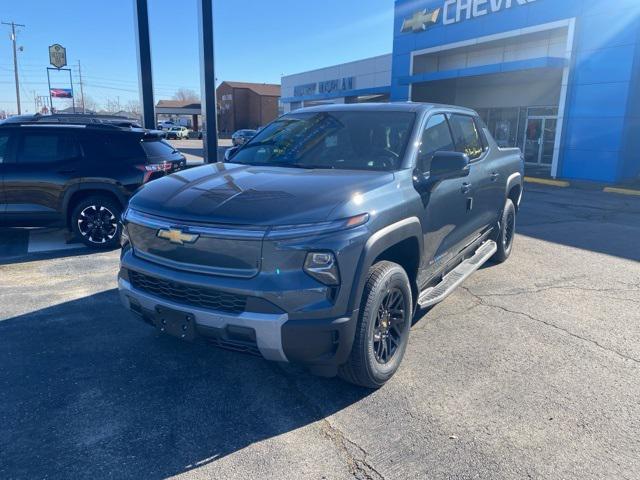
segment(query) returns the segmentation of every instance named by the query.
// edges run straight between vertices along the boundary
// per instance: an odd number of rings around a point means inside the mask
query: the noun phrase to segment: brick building
[[[218,130],[222,133],[231,133],[239,129],[256,128],[265,125],[276,118],[279,112],[280,85],[224,81],[216,89],[218,113]]]

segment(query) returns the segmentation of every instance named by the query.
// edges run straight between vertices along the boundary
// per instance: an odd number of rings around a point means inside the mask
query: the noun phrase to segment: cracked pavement
[[[219,478],[312,479],[497,478],[634,479],[640,476],[640,199],[585,191],[527,187],[512,258],[502,266],[489,265],[474,274],[451,297],[424,314],[414,325],[404,363],[393,381],[377,392],[363,390],[334,379],[315,378],[294,366],[276,364],[199,344],[193,345],[157,335],[152,329],[131,319],[120,307],[116,291],[117,252],[49,258],[29,257],[0,266],[0,478]]]

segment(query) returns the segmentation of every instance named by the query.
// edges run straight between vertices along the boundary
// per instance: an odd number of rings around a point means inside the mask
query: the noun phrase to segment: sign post
[[[67,65],[66,49],[58,44],[54,44],[49,47],[49,54],[50,64],[59,70]]]
[[[47,67],[47,74],[49,90],[49,96],[52,113],[53,113],[53,105],[52,98],[71,98],[72,102],[73,112],[76,113],[75,108],[75,103],[73,91],[73,82],[71,69],[62,68],[67,65],[66,49],[59,44],[54,44],[49,46],[49,56],[50,64],[55,68]],[[58,88],[51,89],[50,71],[54,69],[58,71],[64,70],[69,72],[70,89]]]

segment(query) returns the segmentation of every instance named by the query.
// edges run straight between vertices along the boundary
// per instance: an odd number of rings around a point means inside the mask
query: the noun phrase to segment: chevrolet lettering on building
[[[518,5],[526,5],[537,0],[445,0],[443,7],[432,10],[423,9],[416,12],[410,17],[404,19],[401,29],[401,33],[420,33],[439,23],[439,18],[442,10],[442,23],[445,25],[455,24],[465,20],[469,20],[508,9]]]
[[[462,21],[480,17],[493,13],[512,8],[513,6],[524,5],[535,2],[537,0],[446,0],[443,9],[443,24],[448,25],[458,23]]]

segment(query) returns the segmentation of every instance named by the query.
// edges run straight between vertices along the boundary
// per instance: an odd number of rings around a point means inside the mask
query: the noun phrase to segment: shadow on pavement
[[[0,329],[0,478],[165,478],[217,460],[256,442],[300,428],[358,401],[370,392],[339,381],[316,378],[303,373],[289,374],[276,365],[261,359],[216,349],[206,344],[191,344],[157,334],[145,324],[132,318],[120,305],[116,289],[1,321]],[[316,395],[320,400],[312,405],[306,395]]]
[[[640,199],[612,195],[599,192],[535,187],[527,187],[518,220],[517,230],[519,234],[545,241],[623,258],[640,261],[640,250],[637,245],[640,234]]]

